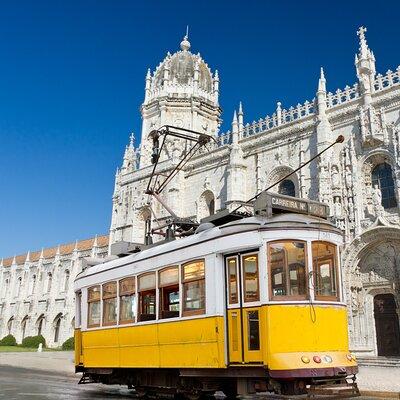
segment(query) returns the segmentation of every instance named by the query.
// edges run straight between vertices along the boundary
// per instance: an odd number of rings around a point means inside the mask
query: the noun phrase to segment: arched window
[[[11,334],[12,332],[14,317],[11,317],[8,322],[7,324],[7,328],[8,334]]]
[[[209,213],[211,215],[215,213],[215,199],[213,198],[211,198],[207,204]]]
[[[280,183],[278,189],[278,191],[280,194],[294,197],[296,196],[295,190],[295,186],[292,180],[286,179]]]
[[[47,289],[47,293],[50,293],[52,284],[52,273],[49,272],[48,274]]]
[[[151,218],[150,216],[145,219],[145,238],[147,238],[151,233]]]
[[[215,197],[212,191],[208,190],[205,190],[200,197],[198,204],[197,217],[199,221],[204,218],[209,216],[215,213]]]
[[[64,292],[67,292],[68,291],[70,275],[70,271],[68,270],[65,271]]]
[[[38,318],[37,325],[37,335],[41,335],[42,333],[43,326],[44,322],[44,315],[42,315]]]
[[[61,313],[57,315],[54,321],[54,342],[57,343],[59,339],[60,330],[62,315]]]
[[[26,338],[25,337],[26,332],[26,328],[28,321],[29,317],[27,316],[26,315],[22,321],[21,325],[22,331],[22,339]]]
[[[33,295],[35,291],[36,283],[36,275],[33,275],[32,279],[32,283],[31,290],[30,294]]]
[[[372,187],[378,186],[381,192],[382,196],[382,205],[385,209],[392,208],[397,206],[397,202],[395,194],[393,177],[392,173],[392,169],[390,165],[386,163],[381,163],[376,166],[372,171]]]
[[[16,297],[19,297],[21,293],[22,281],[22,277],[19,277],[17,282],[17,286]]]

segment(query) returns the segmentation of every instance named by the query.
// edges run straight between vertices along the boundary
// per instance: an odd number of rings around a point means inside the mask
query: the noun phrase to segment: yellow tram
[[[182,393],[191,399],[220,389],[230,396],[268,390],[285,394],[301,394],[310,384],[343,382],[357,373],[357,362],[348,347],[347,318],[338,250],[343,240],[340,231],[324,218],[325,206],[319,203],[265,193],[258,201],[254,217],[221,219],[201,224],[195,234],[185,238],[148,246],[139,252],[87,268],[75,279],[77,306],[75,341],[76,372],[84,372],[82,382],[101,382],[105,384],[125,384],[141,393],[152,392]]]

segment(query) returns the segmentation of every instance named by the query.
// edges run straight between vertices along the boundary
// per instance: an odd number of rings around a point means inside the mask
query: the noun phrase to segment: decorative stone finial
[[[323,67],[321,67],[320,72],[320,76],[318,86],[318,92],[326,92],[326,81],[324,73]]]
[[[240,100],[239,107],[238,115],[243,115],[243,112],[242,103]]]
[[[130,135],[129,139],[130,137],[129,147],[134,147],[134,145],[135,137],[133,132],[132,131]]]
[[[367,28],[366,28],[362,26],[358,29],[357,34],[359,36],[360,42],[360,52],[363,47],[367,47],[367,44],[365,34],[367,32]]]
[[[190,49],[191,45],[189,41],[188,40],[188,27],[187,25],[186,34],[183,39],[181,43],[180,44],[181,49],[184,51],[188,51]]]

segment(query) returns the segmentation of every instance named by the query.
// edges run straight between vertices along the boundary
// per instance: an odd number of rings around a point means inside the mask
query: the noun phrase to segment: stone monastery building
[[[216,140],[210,143],[181,170],[162,193],[163,199],[178,216],[198,220],[224,208],[232,209],[283,177],[333,142],[340,133],[346,140],[272,189],[281,193],[327,202],[330,207],[332,220],[344,232],[345,244],[341,252],[349,312],[349,325],[352,350],[365,355],[400,355],[399,320],[400,288],[400,67],[383,75],[376,73],[374,53],[369,49],[365,36],[366,28],[359,28],[359,50],[355,57],[356,84],[329,93],[323,69],[321,70],[315,98],[287,108],[278,102],[276,109],[271,115],[251,123],[246,123],[241,103],[234,113],[231,131],[220,133],[221,111],[219,104],[220,79],[217,71],[213,72],[200,55],[192,53],[187,35],[181,43],[181,50],[166,57],[152,73],[149,69],[145,79],[145,95],[141,110],[143,120],[140,146],[135,149],[133,135],[125,151],[122,165],[116,174],[109,242],[110,250],[117,241],[144,243],[148,233],[168,217],[168,212],[155,200],[144,193],[151,173],[152,140],[148,136],[152,130],[168,125],[187,128],[214,136]],[[55,345],[72,334],[73,304],[72,280],[82,266],[81,258],[90,255],[105,256],[109,238],[102,237],[67,251],[48,249],[48,255],[26,255],[5,260],[0,265],[0,338],[11,331],[19,340],[25,335],[36,334],[40,328],[50,344]],[[188,150],[180,139],[168,141],[161,165],[162,171],[169,172]]]

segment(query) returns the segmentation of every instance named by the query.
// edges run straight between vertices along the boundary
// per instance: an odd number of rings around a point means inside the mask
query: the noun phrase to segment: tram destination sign
[[[257,199],[254,204],[254,210],[256,215],[265,215],[270,216],[276,213],[283,212],[288,212],[305,214],[327,219],[329,214],[329,208],[326,204],[284,195],[267,192],[263,192]]]

